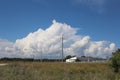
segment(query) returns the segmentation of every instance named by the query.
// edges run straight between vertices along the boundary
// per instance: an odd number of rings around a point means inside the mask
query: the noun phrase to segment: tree
[[[65,60],[73,57],[70,55],[69,55],[65,57]]]
[[[119,72],[120,66],[120,49],[116,50],[114,53],[113,51],[113,55],[111,59],[112,61],[112,67],[113,67],[115,72]]]

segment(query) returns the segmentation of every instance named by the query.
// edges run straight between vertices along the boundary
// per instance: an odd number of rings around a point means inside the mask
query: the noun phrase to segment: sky
[[[45,37],[41,35],[43,31],[45,36],[51,36],[47,33],[49,32],[53,32],[48,30],[46,33],[47,29],[48,29],[52,27],[52,25],[59,24],[56,26],[62,25],[63,31],[62,33],[68,29],[68,33],[74,32],[72,33],[73,37],[79,36],[79,38],[75,38],[75,40],[72,39],[68,40],[69,44],[72,44],[68,46],[70,47],[66,47],[66,49],[71,48],[72,45],[75,45],[80,42],[82,39],[84,44],[84,38],[88,37],[87,38],[88,43],[86,43],[88,47],[84,46],[85,50],[80,53],[81,54],[93,53],[89,51],[90,46],[97,43],[101,42],[102,48],[108,48],[108,52],[113,51],[114,49],[114,45],[117,49],[118,48],[120,47],[120,40],[119,36],[120,22],[119,24],[120,18],[120,9],[119,11],[120,5],[120,1],[118,0],[0,0],[0,42],[1,46],[0,47],[0,51],[2,52],[0,56],[8,56],[9,48],[10,48],[11,53],[26,53],[25,56],[28,55],[29,50],[27,53],[23,51],[18,51],[21,49],[21,45],[26,48],[30,50],[32,48],[32,51],[33,47],[31,47],[31,44],[34,45],[37,43],[29,41],[33,39],[33,38],[37,39],[41,36],[41,38],[36,42],[39,42],[39,40]],[[30,32],[33,36],[35,32],[39,32],[38,36],[31,37],[31,38],[27,40],[26,38],[29,37]],[[59,29],[55,27],[54,28],[59,31],[55,33],[54,32],[54,36],[58,36],[58,32],[60,35]],[[80,44],[77,52],[75,52],[75,50],[70,51],[74,53],[78,53],[80,49],[82,49]],[[29,46],[22,45],[24,44],[21,43],[25,42],[31,42],[26,44]],[[94,50],[94,54],[99,52],[100,55],[99,51]],[[65,35],[69,36],[70,38],[69,34],[65,33]],[[48,44],[44,43],[48,47],[49,49]],[[40,52],[36,50],[36,52],[34,53]],[[16,49],[16,44],[17,46],[17,52]],[[7,48],[8,52],[5,51]],[[63,27],[67,26],[67,28]],[[53,28],[50,30],[54,30]],[[56,52],[54,51],[54,53],[58,53]],[[103,53],[107,53],[104,56],[108,53],[106,52]],[[33,52],[30,54],[32,55]],[[49,39],[49,37],[46,38]],[[111,45],[112,49],[110,47]],[[53,53],[52,50],[51,53]],[[73,29],[72,31],[70,30]],[[68,44],[67,42],[66,45]],[[96,46],[99,48],[97,45]],[[58,48],[61,46],[57,47]]]

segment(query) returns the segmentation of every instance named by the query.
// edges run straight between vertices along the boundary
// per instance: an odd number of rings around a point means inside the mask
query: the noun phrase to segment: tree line
[[[46,62],[57,62],[55,61],[59,62],[62,60],[60,59],[46,59],[48,58],[44,59],[40,59],[28,58],[12,58],[4,57],[6,58],[1,58],[0,61],[28,61],[32,62],[33,61]]]

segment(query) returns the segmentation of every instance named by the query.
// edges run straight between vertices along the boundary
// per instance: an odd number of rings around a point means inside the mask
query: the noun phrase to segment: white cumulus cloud
[[[64,56],[69,55],[74,55],[81,56],[85,55],[86,56],[103,57],[110,56],[111,54],[115,49],[115,44],[108,41],[92,41],[90,40],[90,36],[84,36],[78,35],[76,34],[78,29],[76,28],[71,27],[71,26],[64,23],[60,23],[53,20],[53,22],[51,26],[45,30],[41,29],[38,29],[37,31],[29,33],[27,36],[21,39],[17,39],[15,43],[10,42],[6,40],[0,40],[0,57],[19,57],[28,57],[41,58],[61,58],[61,36],[64,35]]]
[[[13,46],[15,44],[9,41],[4,39],[0,39],[0,58],[3,57],[12,57],[13,53]]]

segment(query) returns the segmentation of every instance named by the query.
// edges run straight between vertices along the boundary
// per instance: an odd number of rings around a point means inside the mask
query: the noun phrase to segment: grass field
[[[9,65],[1,66],[0,67],[0,80],[120,80],[120,73],[114,73],[112,69],[109,65],[108,63],[68,63],[52,62],[53,63],[49,62],[42,62],[44,63],[40,62],[8,62],[10,63],[6,63]]]

